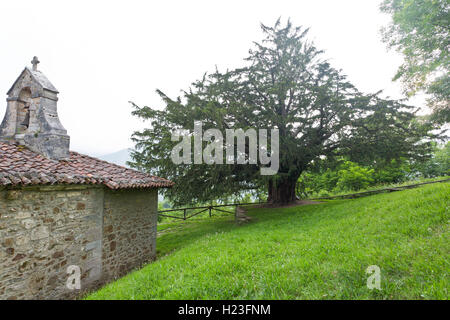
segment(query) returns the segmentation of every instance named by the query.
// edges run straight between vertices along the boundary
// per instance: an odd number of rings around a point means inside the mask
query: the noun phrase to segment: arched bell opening
[[[19,98],[17,101],[17,114],[16,133],[24,133],[29,128],[30,122],[30,108],[32,100],[31,96],[32,96],[30,88],[26,87],[21,90],[19,94]]]

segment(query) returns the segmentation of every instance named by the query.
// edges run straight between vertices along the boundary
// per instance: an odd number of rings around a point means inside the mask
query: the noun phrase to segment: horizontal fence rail
[[[210,217],[212,217],[212,211],[217,211],[230,214],[234,214],[236,213],[231,211],[222,209],[222,208],[227,207],[231,207],[251,205],[267,204],[267,202],[258,202],[254,203],[239,203],[227,204],[213,205],[194,207],[177,208],[173,209],[161,210],[158,211],[158,215],[163,217],[177,219],[182,220],[186,220],[208,211]],[[437,183],[448,182],[450,181],[450,179],[441,180],[425,182],[409,185],[385,188],[373,190],[350,194],[339,195],[327,197],[311,198],[307,200],[329,200],[342,198],[343,199],[362,197],[384,192],[391,192],[414,188],[418,187],[422,185]],[[176,212],[183,212],[182,216],[171,215],[170,213],[174,213]],[[200,210],[189,215],[188,214],[188,210]]]
[[[158,211],[158,215],[164,217],[176,219],[185,220],[189,219],[202,213],[208,211],[209,213],[209,217],[212,217],[212,211],[217,211],[231,214],[235,214],[235,212],[229,211],[221,208],[227,207],[231,207],[251,205],[265,204],[267,202],[258,202],[256,203],[238,203],[228,204],[214,205],[195,207],[190,207],[173,209],[161,210]],[[183,216],[178,216],[167,214],[174,212],[183,212]],[[188,210],[201,210],[199,211],[188,215]]]
[[[441,180],[425,182],[409,185],[402,186],[392,187],[367,191],[357,193],[340,195],[326,197],[312,198],[308,200],[327,200],[336,199],[343,198],[341,199],[355,198],[360,197],[367,196],[379,193],[388,192],[402,191],[402,190],[414,188],[418,187],[422,185],[437,183],[448,182],[450,181],[450,179],[443,179],[445,180]]]

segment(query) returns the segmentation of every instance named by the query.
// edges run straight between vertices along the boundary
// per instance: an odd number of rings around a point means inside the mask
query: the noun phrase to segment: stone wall
[[[0,299],[51,299],[72,298],[97,287],[155,258],[157,190],[135,191],[112,191],[100,186],[42,186],[40,187],[27,187],[14,190],[0,189]],[[81,270],[81,290],[69,290],[66,286],[68,276],[67,267],[71,265],[79,266]]]
[[[103,234],[103,277],[110,279],[117,278],[123,275],[129,271],[140,266],[144,263],[154,260],[156,253],[157,203],[157,191],[155,189],[144,191],[117,191],[105,190],[104,199]]]

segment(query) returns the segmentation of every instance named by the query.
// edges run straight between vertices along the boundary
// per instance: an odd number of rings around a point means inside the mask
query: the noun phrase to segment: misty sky
[[[43,71],[60,92],[58,106],[59,116],[71,139],[71,149],[96,156],[114,152],[132,146],[130,138],[133,131],[143,128],[146,124],[131,116],[128,101],[161,108],[163,104],[154,90],[158,88],[174,98],[206,72],[215,70],[216,64],[220,70],[241,66],[253,41],[261,40],[260,22],[272,25],[278,17],[289,18],[295,24],[311,28],[309,35],[319,49],[325,50],[325,55],[335,68],[340,68],[360,90],[367,93],[383,89],[387,97],[402,98],[401,85],[390,81],[402,60],[399,54],[387,50],[381,39],[379,29],[389,22],[389,17],[378,12],[379,0],[362,0],[230,1],[95,1],[14,1],[0,1],[0,92],[5,97],[0,104],[0,122],[6,110],[6,93],[25,66],[29,65],[34,54],[40,58],[39,70]],[[413,105],[424,106],[423,96],[409,101]]]

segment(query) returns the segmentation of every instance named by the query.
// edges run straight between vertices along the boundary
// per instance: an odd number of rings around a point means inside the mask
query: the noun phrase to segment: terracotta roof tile
[[[102,184],[112,189],[151,188],[171,187],[174,183],[168,180],[130,169],[85,155],[74,152],[70,152],[70,159],[57,161],[46,158],[22,146],[17,145],[4,142],[0,142],[0,185],[6,186],[23,185],[83,184]]]

